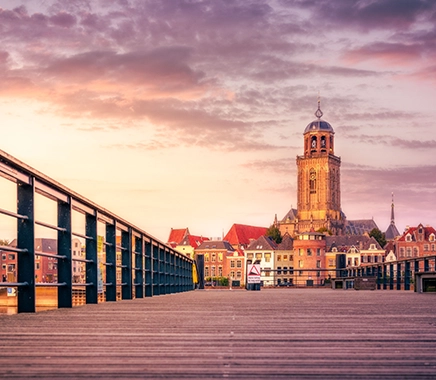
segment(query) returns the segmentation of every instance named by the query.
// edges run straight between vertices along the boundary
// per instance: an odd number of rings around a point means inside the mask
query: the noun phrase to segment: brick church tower
[[[304,129],[304,156],[297,156],[298,182],[297,205],[298,232],[317,230],[324,227],[336,234],[344,227],[344,219],[341,212],[340,171],[341,158],[334,155],[334,130],[329,123],[321,119],[323,114],[320,108],[320,102],[318,99],[318,108],[315,114],[317,118]]]
[[[320,108],[320,102],[318,99],[318,108],[314,115],[318,118],[312,122],[304,129],[304,155],[298,156],[296,160],[298,173],[297,184],[297,209],[291,209],[285,217],[279,224],[281,233],[287,232],[292,236],[299,233],[318,230],[322,228],[329,230],[335,235],[339,235],[343,233],[345,222],[345,216],[341,211],[340,171],[341,159],[334,154],[334,130],[329,123],[321,119],[323,114]]]

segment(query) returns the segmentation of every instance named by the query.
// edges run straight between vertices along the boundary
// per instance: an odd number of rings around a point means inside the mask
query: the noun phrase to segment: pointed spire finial
[[[318,91],[318,108],[316,112],[315,111],[315,116],[320,120],[323,115],[323,113],[320,108],[320,95]]]

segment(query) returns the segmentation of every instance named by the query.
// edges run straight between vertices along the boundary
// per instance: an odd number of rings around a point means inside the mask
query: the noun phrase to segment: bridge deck
[[[199,291],[126,301],[46,311],[35,314],[0,315],[0,378],[190,378],[358,378],[436,378],[436,294],[391,291],[366,291],[317,289],[263,289],[262,291],[226,290]]]

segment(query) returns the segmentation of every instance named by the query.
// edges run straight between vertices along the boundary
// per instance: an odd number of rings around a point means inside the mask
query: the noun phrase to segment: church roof
[[[281,221],[281,223],[284,223],[295,220],[297,217],[297,209],[291,208]]]
[[[363,219],[361,220],[347,220],[345,224],[345,234],[350,235],[362,235],[365,233],[369,233],[372,229],[376,228],[378,229],[377,225],[373,219]]]
[[[393,240],[397,237],[401,235],[400,234],[394,223],[391,223],[385,233],[385,236],[386,240]]]

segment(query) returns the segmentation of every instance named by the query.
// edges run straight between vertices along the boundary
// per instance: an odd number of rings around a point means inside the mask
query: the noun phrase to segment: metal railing
[[[0,246],[1,255],[0,260],[4,257],[3,253],[11,252],[16,256],[16,271],[13,276],[13,281],[1,279],[0,287],[17,287],[17,312],[36,312],[36,287],[57,287],[57,308],[69,308],[73,306],[73,288],[85,288],[85,302],[89,304],[98,303],[98,299],[109,301],[146,297],[193,290],[192,267],[193,261],[139,228],[48,177],[6,153],[0,150],[0,176],[16,184],[16,210],[0,209],[0,214],[17,220],[15,244]],[[35,218],[35,197],[38,194],[56,203],[57,224],[49,223]],[[35,271],[35,259],[39,256],[44,256],[58,263],[55,281],[45,282],[37,282]],[[55,253],[48,253],[35,249],[36,225],[48,230],[56,235],[56,246]],[[84,241],[84,257],[72,257],[72,239],[80,239]],[[73,282],[73,262],[83,264],[84,280],[78,284]],[[84,232],[74,231],[72,220],[73,213],[78,213],[85,218]],[[103,236],[98,234],[98,225],[102,225],[104,230]]]

